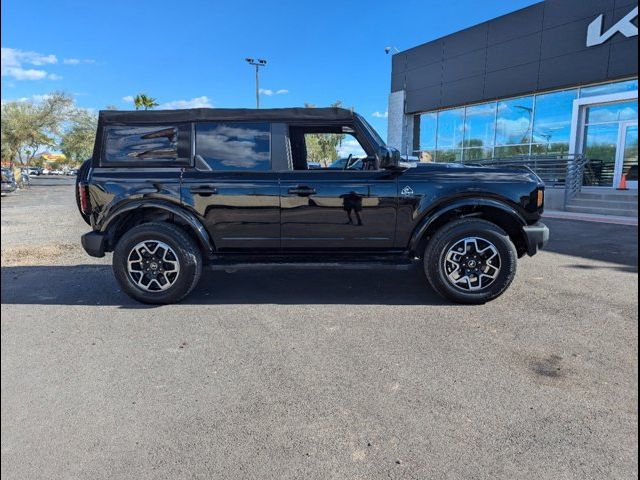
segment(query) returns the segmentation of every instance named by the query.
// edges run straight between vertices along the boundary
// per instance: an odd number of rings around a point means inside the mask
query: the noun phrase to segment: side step
[[[237,258],[231,259],[218,257],[210,259],[205,268],[209,270],[230,272],[238,270],[281,269],[332,269],[367,270],[379,269],[408,270],[420,263],[420,259],[411,259],[406,256],[387,258],[372,258],[336,260],[326,261],[310,258],[294,258],[288,257],[271,259],[267,258],[245,259]]]

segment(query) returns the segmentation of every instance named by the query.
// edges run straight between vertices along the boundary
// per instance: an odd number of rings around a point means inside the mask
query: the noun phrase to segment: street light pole
[[[246,58],[245,61],[251,65],[255,67],[255,80],[256,108],[258,109],[260,108],[259,89],[259,67],[264,67],[267,63],[267,61],[263,59]]]

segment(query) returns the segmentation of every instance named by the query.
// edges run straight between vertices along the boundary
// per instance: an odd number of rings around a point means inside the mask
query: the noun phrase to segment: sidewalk
[[[573,220],[623,225],[638,226],[638,217],[616,216],[581,213],[577,213],[562,211],[557,211],[549,210],[551,211],[544,211],[543,218],[549,218]]]

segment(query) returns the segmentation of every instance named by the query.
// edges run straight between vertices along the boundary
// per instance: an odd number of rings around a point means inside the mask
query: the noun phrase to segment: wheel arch
[[[101,226],[100,231],[107,234],[109,249],[112,250],[119,239],[127,230],[140,224],[161,221],[175,224],[183,228],[197,243],[205,255],[214,252],[215,248],[208,233],[200,220],[192,213],[179,206],[160,201],[148,201],[132,202],[119,208],[109,216],[107,220]]]
[[[498,199],[478,197],[459,199],[441,206],[427,213],[418,224],[414,230],[410,239],[409,250],[414,255],[421,256],[427,243],[432,235],[440,228],[449,222],[459,218],[470,217],[482,218],[495,224],[506,231],[515,246],[519,257],[523,256],[527,251],[527,244],[522,229],[527,223],[514,207]]]

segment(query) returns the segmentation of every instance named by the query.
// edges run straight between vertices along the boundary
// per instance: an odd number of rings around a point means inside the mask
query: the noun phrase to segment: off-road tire
[[[140,302],[150,304],[167,304],[179,302],[193,290],[199,281],[202,271],[202,254],[197,244],[184,230],[177,226],[166,222],[153,222],[139,225],[126,232],[119,240],[114,250],[113,257],[113,269],[115,276],[123,291],[132,298]],[[179,263],[179,272],[174,284],[164,291],[151,292],[142,289],[134,282],[128,271],[127,263],[129,255],[134,247],[143,241],[157,241],[165,243],[174,251]]]
[[[463,218],[447,224],[440,228],[427,243],[423,259],[426,276],[433,289],[440,295],[455,302],[465,304],[483,304],[496,298],[506,291],[515,277],[517,264],[517,251],[506,232],[497,225],[483,219],[471,218]],[[477,291],[467,291],[455,286],[448,280],[444,265],[447,252],[459,241],[468,237],[477,237],[491,242],[497,250],[500,256],[500,270],[496,278],[487,287]]]

